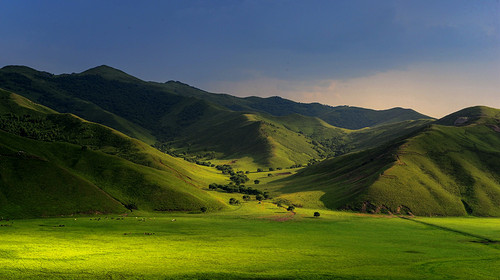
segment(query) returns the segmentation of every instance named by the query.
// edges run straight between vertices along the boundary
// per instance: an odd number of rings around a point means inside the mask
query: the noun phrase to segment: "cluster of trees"
[[[314,140],[311,142],[314,146],[313,148],[316,150],[321,158],[327,158],[341,155],[349,152],[355,147],[349,143],[345,136],[336,136],[334,137]]]
[[[61,132],[61,128],[57,125],[51,121],[43,117],[37,117],[29,115],[17,115],[11,113],[2,115],[0,117],[0,129],[9,133],[37,140],[50,142],[55,141],[62,141],[67,140]]]
[[[249,181],[249,178],[241,171],[239,171],[230,176],[230,180],[236,184],[236,185],[240,185],[245,183]]]
[[[228,193],[240,193],[250,195],[256,195],[256,200],[261,200],[270,198],[268,192],[263,192],[257,189],[255,189],[251,187],[247,187],[244,185],[236,185],[232,183],[226,185],[216,184],[218,183],[213,183],[209,185],[209,189],[212,190],[217,190],[219,189],[224,191]],[[261,197],[261,199],[258,199],[257,196]],[[250,197],[248,197],[249,201]]]
[[[229,204],[232,205],[239,205],[240,203],[240,201],[234,198],[230,198],[229,200]]]
[[[235,173],[232,167],[233,166],[227,165],[229,164],[226,164],[222,165],[218,165],[214,167],[218,170],[219,170],[224,174],[234,175]]]
[[[268,169],[269,171],[282,170],[282,167],[277,167],[276,169],[272,167],[271,167]],[[259,168],[258,167],[257,172],[264,172],[265,170],[261,168]]]
[[[211,151],[199,152],[192,153],[183,151],[182,152],[176,151],[173,147],[172,149],[171,143],[167,142],[157,142],[150,146],[152,146],[162,152],[172,156],[182,158],[187,161],[198,165],[210,167],[216,167],[209,160],[216,158],[215,152]]]

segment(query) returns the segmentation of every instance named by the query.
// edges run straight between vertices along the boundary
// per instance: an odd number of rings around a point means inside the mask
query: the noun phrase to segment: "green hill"
[[[214,210],[224,208],[224,204],[203,190],[209,182],[222,182],[226,180],[223,176],[208,168],[202,167],[164,154],[144,143],[101,125],[85,121],[70,114],[60,114],[17,95],[6,91],[0,90],[0,204],[0,217],[26,217],[64,215],[83,213],[125,213],[132,209],[151,211],[176,211],[199,210],[201,206]]]
[[[349,209],[365,212],[411,213],[417,215],[457,215],[500,216],[500,110],[486,107],[471,107],[447,116],[431,125],[416,131],[398,141],[372,149],[335,158],[305,169],[298,174],[281,181],[275,182],[273,188],[277,194],[297,204],[307,206],[320,206],[335,209]]]
[[[409,122],[399,122],[427,117],[410,110],[395,109],[380,111],[349,107],[332,107],[319,104],[303,104],[280,98],[242,98],[205,92],[178,82],[168,82],[164,84],[142,81],[119,70],[106,66],[101,66],[76,74],[54,75],[21,66],[8,66],[0,69],[0,86],[60,112],[74,114],[87,120],[103,124],[175,155],[183,156],[191,160],[230,159],[248,159],[249,167],[282,167],[301,164],[350,151],[363,149],[374,145],[347,137],[349,130],[333,127],[331,123],[350,128],[364,127],[373,132],[386,123],[400,128]],[[390,140],[392,136],[386,132],[381,139]],[[391,129],[396,137],[399,130]]]

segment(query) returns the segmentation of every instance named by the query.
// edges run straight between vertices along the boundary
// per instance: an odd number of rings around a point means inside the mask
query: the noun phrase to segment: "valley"
[[[111,67],[102,66],[77,74],[55,75],[17,66],[0,68],[0,240],[1,279],[414,279],[493,279],[500,274],[500,223],[500,109],[483,106],[466,108],[436,120],[409,109],[396,108],[382,111],[343,106],[338,107],[298,103],[280,98],[237,97],[206,92],[179,82],[156,83],[143,81]]]

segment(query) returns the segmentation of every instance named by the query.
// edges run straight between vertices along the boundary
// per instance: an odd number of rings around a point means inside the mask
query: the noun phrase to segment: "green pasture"
[[[500,240],[499,218],[417,218],[415,220],[442,226],[438,227],[392,216],[372,216],[321,210],[319,219],[313,217],[314,209],[298,209],[295,215],[273,204],[252,202],[230,207],[227,211],[201,214],[173,213],[164,215],[148,213],[136,216],[136,212],[125,216],[84,216],[6,221],[0,222],[0,243],[0,278],[5,279],[337,279],[497,279],[500,274],[500,244],[482,242],[481,237],[474,237],[466,234],[475,234],[493,240]]]

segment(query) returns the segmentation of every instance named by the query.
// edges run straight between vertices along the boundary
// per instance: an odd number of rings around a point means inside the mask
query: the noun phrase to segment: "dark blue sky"
[[[500,107],[500,5],[498,1],[237,1],[0,1],[0,66],[13,64],[25,65],[57,74],[83,71],[94,66],[105,64],[118,68],[145,80],[163,81],[178,80],[212,91],[229,93],[242,96],[253,95],[265,96],[278,95],[302,102],[318,101],[332,105],[346,104],[380,109],[398,106],[414,108],[424,113],[440,116],[462,107],[479,104]]]

